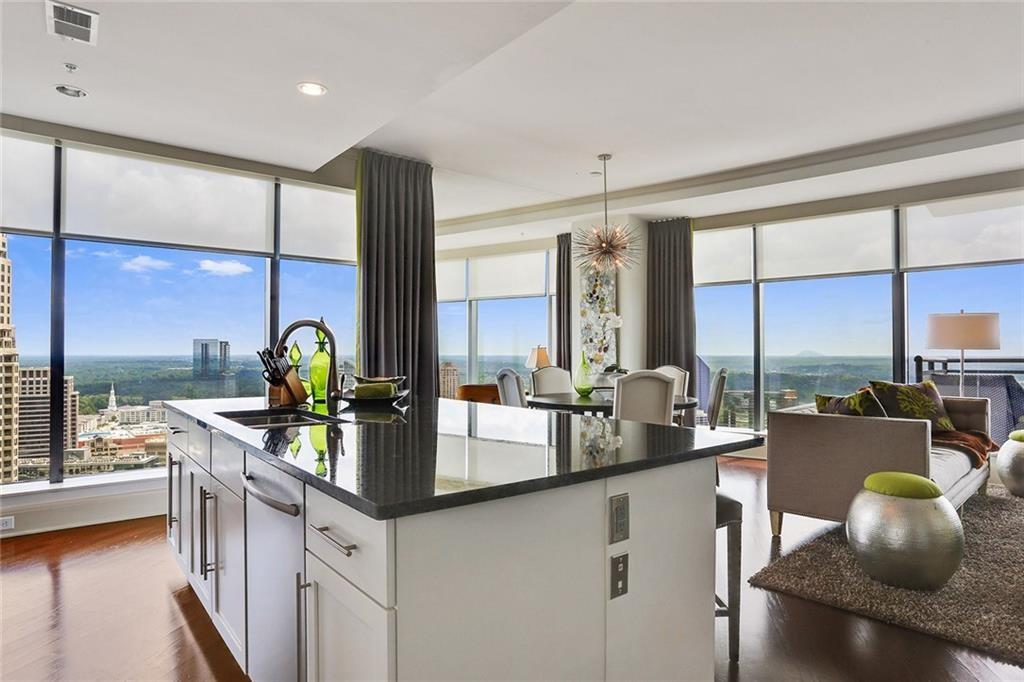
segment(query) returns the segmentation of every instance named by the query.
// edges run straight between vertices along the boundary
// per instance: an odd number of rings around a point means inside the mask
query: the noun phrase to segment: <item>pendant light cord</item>
[[[607,155],[602,155],[603,170],[604,190],[604,217],[605,227],[608,228],[608,205],[607,160]]]

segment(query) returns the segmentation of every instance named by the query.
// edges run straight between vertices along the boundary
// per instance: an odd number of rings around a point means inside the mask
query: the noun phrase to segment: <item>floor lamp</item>
[[[959,313],[941,313],[929,314],[927,322],[927,346],[932,349],[960,350],[959,396],[964,397],[965,356],[965,350],[991,350],[1000,348],[999,321],[999,313],[965,313],[962,309]]]

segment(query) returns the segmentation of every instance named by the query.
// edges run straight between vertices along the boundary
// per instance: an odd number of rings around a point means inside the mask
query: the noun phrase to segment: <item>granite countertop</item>
[[[641,470],[730,453],[762,445],[765,439],[758,435],[674,427],[442,399],[411,398],[402,409],[379,413],[340,411],[338,424],[255,430],[238,424],[218,413],[266,408],[265,397],[178,401],[167,401],[166,408],[191,418],[254,455],[374,519],[388,519],[534,492]]]

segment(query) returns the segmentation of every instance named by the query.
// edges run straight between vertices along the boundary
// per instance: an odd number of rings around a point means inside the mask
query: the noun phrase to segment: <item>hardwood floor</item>
[[[163,516],[0,540],[0,588],[3,594],[0,609],[0,679],[5,680],[246,680],[165,546]]]
[[[245,680],[165,546],[163,517],[157,517],[9,539],[0,542],[0,680]],[[773,552],[765,503],[765,463],[733,458],[721,458],[722,488],[744,503],[740,664],[728,665],[725,619],[717,619],[716,674],[717,680],[1023,680],[1024,671],[968,649],[938,639],[797,598],[749,587],[744,581],[768,562]],[[787,516],[781,547],[782,552],[834,526],[829,523]],[[725,586],[724,531],[720,531],[719,584]]]

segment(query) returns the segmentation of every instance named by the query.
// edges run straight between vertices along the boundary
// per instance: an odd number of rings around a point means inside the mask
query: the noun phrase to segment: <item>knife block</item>
[[[282,385],[269,385],[268,398],[271,407],[292,407],[305,404],[309,397],[296,371],[293,367],[285,376]]]

